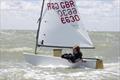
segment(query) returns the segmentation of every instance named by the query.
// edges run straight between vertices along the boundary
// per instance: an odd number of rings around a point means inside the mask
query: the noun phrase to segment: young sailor
[[[74,60],[72,61],[76,61],[82,59],[82,51],[81,53],[80,48],[81,47],[77,46],[73,48],[73,54]]]
[[[73,46],[73,54],[69,53],[70,54],[63,54],[61,57],[66,59],[73,63],[78,62],[76,61],[82,60],[82,52],[80,51],[80,47],[79,46],[75,46],[74,48]]]

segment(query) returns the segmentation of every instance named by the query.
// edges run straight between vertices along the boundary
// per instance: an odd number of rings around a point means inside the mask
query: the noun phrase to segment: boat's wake
[[[44,65],[39,65],[36,67],[47,68],[54,68],[52,69],[57,68],[69,68],[69,66],[61,65],[55,66],[57,65],[46,65],[48,66]]]
[[[102,80],[100,79],[105,80],[120,80],[118,79],[120,75],[119,69],[120,69],[119,63],[108,63],[104,65],[106,67],[103,69],[81,69],[75,68],[77,69],[70,68],[66,68],[66,66],[62,66],[62,65],[57,67],[57,66],[50,65],[48,66],[33,66],[29,64],[25,63],[0,63],[0,80],[64,80],[68,79],[73,80]]]

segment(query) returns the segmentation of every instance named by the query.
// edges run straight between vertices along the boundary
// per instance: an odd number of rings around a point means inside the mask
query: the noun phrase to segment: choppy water
[[[34,31],[15,31],[9,30],[7,31],[0,31],[0,80],[119,80],[120,74],[120,66],[119,62],[120,58],[120,49],[119,51],[120,45],[119,46],[120,40],[120,32],[90,32],[90,36],[96,48],[97,49],[89,50],[82,50],[84,56],[87,57],[95,57],[102,58],[104,62],[104,66],[105,68],[101,70],[91,69],[77,69],[63,68],[59,68],[56,66],[51,67],[47,67],[33,66],[25,62],[23,54],[23,52],[29,52],[34,53],[35,41],[36,32]],[[46,55],[51,55],[51,51],[46,51],[45,53],[43,48],[42,50],[38,52],[41,54],[43,53]]]

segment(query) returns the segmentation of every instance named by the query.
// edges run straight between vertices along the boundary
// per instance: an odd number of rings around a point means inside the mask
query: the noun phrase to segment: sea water
[[[92,69],[84,68],[86,69],[75,68],[77,69],[71,68],[65,68],[64,66],[60,67],[54,66],[34,66],[26,62],[23,55],[24,52],[28,52],[32,54],[34,53],[35,43],[36,31],[28,31],[20,30],[22,31],[12,30],[2,30],[4,31],[0,31],[0,80],[119,80],[120,74],[120,62],[119,64],[120,56],[120,44],[120,32],[89,32],[89,34],[91,38],[93,43],[94,43],[95,49],[86,49],[82,50],[82,52],[85,58],[86,57],[99,58],[103,60],[104,64],[104,69]],[[40,48],[38,51],[39,54],[50,55],[52,55],[52,51],[49,49],[44,49]]]

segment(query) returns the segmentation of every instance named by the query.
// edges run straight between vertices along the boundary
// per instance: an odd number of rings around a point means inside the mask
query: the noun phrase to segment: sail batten
[[[44,9],[41,23],[41,28],[39,34],[38,42],[38,46],[49,47],[58,47],[63,48],[61,47],[66,48],[64,47],[72,48],[72,46],[76,45],[76,44],[80,46],[82,48],[93,48],[93,45],[89,37],[87,32],[84,28],[82,23],[81,18],[79,14],[79,10],[78,12],[75,4],[75,0],[46,0],[44,5]]]

